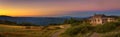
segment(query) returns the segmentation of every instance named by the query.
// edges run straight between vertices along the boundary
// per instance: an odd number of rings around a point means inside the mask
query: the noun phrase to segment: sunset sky
[[[46,17],[61,16],[76,16],[74,17],[78,16],[76,17],[82,16],[80,17],[84,16],[88,16],[92,15],[96,13],[96,14],[100,14],[115,15],[120,15],[120,0],[0,0],[0,15],[7,15],[11,16],[26,17]]]

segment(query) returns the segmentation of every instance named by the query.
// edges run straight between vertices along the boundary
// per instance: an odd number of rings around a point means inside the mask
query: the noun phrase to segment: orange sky
[[[75,12],[69,12],[72,11],[94,11],[105,10],[120,9],[120,3],[119,5],[120,1],[118,0],[86,0],[82,1],[84,0],[79,0],[65,1],[42,1],[41,3],[41,0],[35,0],[31,1],[29,0],[29,1],[15,0],[6,0],[2,2],[0,2],[0,15],[4,15],[17,16],[62,16],[73,13]],[[0,0],[1,1],[3,0]]]

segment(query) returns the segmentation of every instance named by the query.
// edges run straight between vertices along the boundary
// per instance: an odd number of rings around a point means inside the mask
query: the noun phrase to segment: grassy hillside
[[[48,28],[48,27],[35,26],[31,26],[29,27],[33,27],[31,28],[24,26],[18,26],[4,25],[0,24],[0,37],[50,37],[56,32],[60,30],[59,28],[53,29]],[[29,28],[29,29],[28,30],[28,28]]]
[[[70,24],[73,26],[69,28],[62,34],[61,33],[61,37],[120,37],[120,22],[109,22],[111,23],[106,23],[102,25],[93,26],[90,24],[85,23],[81,23],[77,24],[78,25],[74,24]],[[72,25],[76,25],[77,26],[74,26]]]

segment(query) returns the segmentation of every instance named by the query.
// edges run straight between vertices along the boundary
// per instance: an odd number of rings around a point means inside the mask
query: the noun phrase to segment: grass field
[[[56,30],[49,30],[46,28],[45,28],[41,30],[41,28],[33,29],[25,29],[25,26],[18,26],[4,25],[0,24],[0,37],[49,37],[57,31],[60,29]]]

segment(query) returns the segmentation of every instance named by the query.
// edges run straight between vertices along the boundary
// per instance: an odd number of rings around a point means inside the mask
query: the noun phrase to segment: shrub
[[[90,25],[86,24],[82,24],[78,26],[74,26],[66,30],[67,31],[63,34],[66,34],[70,36],[74,36],[80,34],[85,34],[91,32],[93,29],[94,28]]]
[[[120,33],[111,33],[109,34],[102,36],[104,37],[120,37]]]
[[[71,26],[77,26],[81,24],[78,22],[74,23],[72,23]]]
[[[0,24],[4,24],[15,25],[16,23],[11,21],[5,20],[0,20]]]
[[[98,33],[104,33],[109,32],[115,29],[116,29],[117,25],[114,23],[107,23],[105,24],[96,26],[95,32],[96,31]]]
[[[68,24],[78,23],[79,22],[80,24],[80,20],[77,20],[73,18],[72,18],[68,20],[63,21],[65,22],[63,23]]]
[[[38,26],[36,25],[31,23],[25,22],[23,22],[23,23],[19,25],[24,26]]]

